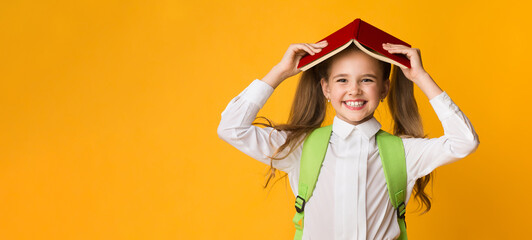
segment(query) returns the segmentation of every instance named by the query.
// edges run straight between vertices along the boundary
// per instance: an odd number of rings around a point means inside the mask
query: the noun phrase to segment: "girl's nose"
[[[361,89],[359,85],[358,87],[358,83],[357,85],[356,83],[351,85],[350,86],[348,90],[348,93],[353,94],[355,94],[356,95],[361,93]]]

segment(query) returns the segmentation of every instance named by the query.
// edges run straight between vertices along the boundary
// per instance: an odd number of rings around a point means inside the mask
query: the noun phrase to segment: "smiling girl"
[[[217,131],[220,138],[246,154],[270,166],[270,172],[266,185],[275,176],[276,169],[287,173],[293,193],[297,196],[303,142],[310,132],[322,126],[325,116],[327,104],[331,104],[335,111],[330,140],[314,191],[305,208],[302,239],[397,239],[400,234],[397,216],[388,196],[386,183],[375,135],[382,127],[373,115],[380,102],[386,98],[394,121],[393,134],[401,138],[404,146],[407,172],[407,204],[412,192],[422,205],[426,205],[426,211],[430,210],[431,205],[429,197],[424,191],[433,170],[438,167],[465,157],[475,151],[479,143],[478,137],[469,120],[445,92],[441,90],[422,66],[419,49],[393,44],[383,44],[384,48],[391,53],[407,55],[412,68],[395,68],[391,75],[392,65],[374,58],[352,45],[334,56],[302,73],[287,124],[275,124],[263,117],[268,123],[254,123],[264,128],[252,125],[259,111],[277,86],[286,79],[301,72],[296,67],[304,54],[315,54],[327,46],[327,42],[291,44],[280,62],[263,78],[255,80],[237,96],[231,100],[224,111]],[[414,83],[420,88],[428,99],[442,124],[445,134],[438,138],[425,138],[413,90]]]

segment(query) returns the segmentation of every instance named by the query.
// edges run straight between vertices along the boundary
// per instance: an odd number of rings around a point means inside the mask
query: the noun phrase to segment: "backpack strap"
[[[299,179],[298,192],[298,196],[296,197],[295,206],[297,212],[294,217],[293,220],[296,230],[294,240],[301,240],[303,233],[303,227],[304,211],[305,205],[311,196],[315,187],[320,170],[325,156],[332,131],[332,125],[321,127],[313,130],[304,141],[301,158]]]
[[[376,135],[376,140],[378,145],[379,153],[382,163],[388,189],[390,200],[397,213],[397,217],[401,233],[398,239],[403,240],[407,239],[405,218],[406,208],[405,202],[406,198],[407,177],[406,168],[406,164],[404,148],[401,138],[393,135],[382,130],[380,130]]]
[[[332,125],[328,125],[314,130],[308,135],[303,144],[300,166],[300,172],[298,190],[298,195],[295,201],[295,207],[297,212],[293,219],[296,230],[294,240],[301,240],[303,233],[304,211],[305,205],[311,196],[315,187],[321,167],[325,157],[332,130]],[[401,138],[390,134],[380,129],[376,136],[379,152],[383,167],[391,203],[397,211],[398,221],[401,232],[399,240],[407,240],[405,217],[406,209],[405,203],[406,195],[406,181],[407,181],[405,156],[403,144]]]

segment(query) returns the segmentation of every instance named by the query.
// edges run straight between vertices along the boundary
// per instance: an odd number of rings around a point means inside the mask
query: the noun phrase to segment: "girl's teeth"
[[[345,103],[348,104],[346,105],[353,107],[359,107],[363,105],[365,103],[361,101],[357,102],[350,101]]]

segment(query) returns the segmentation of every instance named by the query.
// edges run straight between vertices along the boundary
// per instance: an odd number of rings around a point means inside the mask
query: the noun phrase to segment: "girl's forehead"
[[[380,64],[378,60],[365,53],[361,51],[353,51],[355,52],[350,52],[336,58],[332,63],[331,68],[331,72],[338,71],[358,70],[371,71],[380,71]]]
[[[360,52],[356,52],[353,54],[347,54],[336,59],[332,63],[330,70],[330,75],[334,76],[338,74],[343,74],[352,75],[356,76],[366,74],[372,74],[376,75],[381,71],[381,67],[378,60],[364,53]]]

